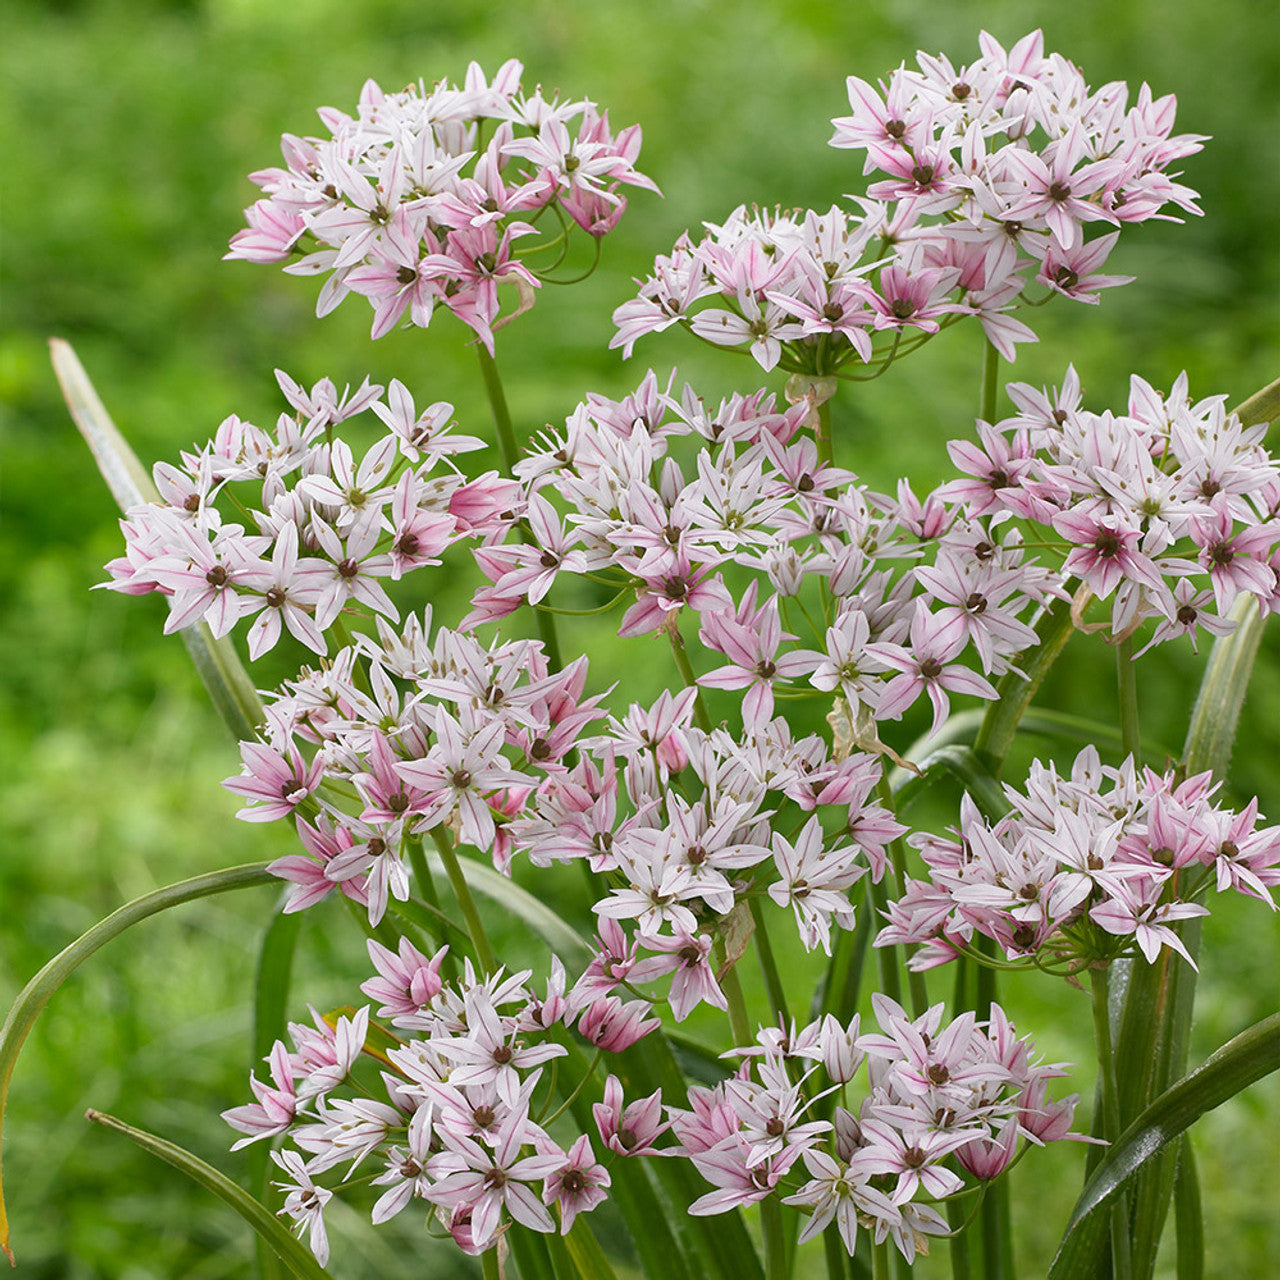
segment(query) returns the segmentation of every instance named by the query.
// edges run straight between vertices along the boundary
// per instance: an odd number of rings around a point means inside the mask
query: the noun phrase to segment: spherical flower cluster
[[[869,492],[851,471],[820,461],[802,404],[779,413],[768,396],[735,397],[712,410],[687,387],[679,398],[660,390],[651,375],[632,397],[618,403],[595,396],[519,465],[540,549],[539,600],[559,574],[590,577],[636,599],[621,619],[622,637],[677,630],[691,613],[698,618],[700,644],[723,662],[697,677],[701,687],[740,692],[743,723],[756,730],[772,716],[776,695],[808,686],[823,693],[839,692],[865,720],[895,720],[926,696],[940,725],[955,693],[990,699],[996,694],[986,675],[1000,675],[1035,636],[1023,617],[1062,591],[1061,578],[1024,555],[1016,532],[962,516],[957,505],[931,496],[922,504],[903,481],[895,498]],[[479,562],[494,584],[476,594],[470,624],[508,615],[531,599],[527,545],[487,546]],[[972,651],[986,674],[981,676],[960,660]]]
[[[371,79],[363,88],[355,117],[328,107],[319,112],[330,138],[283,137],[284,166],[250,175],[268,195],[245,212],[249,227],[233,236],[229,258],[282,263],[293,274],[327,274],[316,312],[327,315],[349,292],[363,295],[374,309],[373,337],[383,336],[404,318],[424,328],[439,304],[473,329],[491,354],[501,306],[498,285],[514,285],[520,312],[532,304],[532,293],[563,258],[563,240],[573,223],[598,240],[615,226],[627,204],[620,186],[657,187],[634,167],[642,142],[638,125],[613,134],[606,116],[590,101],[562,102],[520,90],[521,63],[505,62],[491,82],[473,62],[461,88],[442,80],[429,90],[422,83],[388,95]],[[537,224],[549,214],[551,235]]]
[[[459,539],[484,537],[491,521],[519,488],[490,472],[469,483],[450,461],[454,455],[484,447],[479,439],[450,433],[452,406],[438,401],[419,413],[407,389],[394,380],[384,403],[381,388],[365,381],[355,394],[339,396],[328,378],[307,392],[278,370],[277,378],[294,412],[281,414],[272,432],[232,415],[203,449],[182,455],[182,466],[158,463],[153,475],[163,502],[133,507],[123,522],[127,553],[109,564],[110,588],[130,594],[162,593],[170,600],[166,633],[206,621],[216,638],[228,634],[242,618],[255,617],[248,633],[249,654],[255,659],[275,646],[285,629],[318,655],[327,652],[325,633],[344,610],[358,607],[395,620],[400,614],[383,585],[418,567],[437,564],[443,551]],[[371,408],[389,430],[358,458],[334,428]],[[250,528],[226,519],[216,503],[223,498],[234,512],[252,521]]]
[[[225,784],[250,802],[239,816],[266,821],[293,815],[305,852],[276,860],[271,869],[293,885],[286,910],[305,909],[339,889],[367,908],[372,924],[410,892],[410,850],[425,837],[455,841],[487,855],[504,871],[518,854],[541,866],[580,860],[601,877],[595,959],[579,987],[597,1004],[638,988],[670,975],[666,1001],[681,1021],[701,1002],[726,1007],[711,961],[712,945],[756,896],[791,910],[804,946],[830,951],[832,927],[852,928],[855,910],[847,892],[869,867],[881,877],[888,844],[906,831],[872,798],[882,773],[877,758],[859,751],[836,759],[817,735],[795,740],[782,719],[745,738],[692,726],[694,690],[631,708],[594,735],[583,731],[605,715],[598,698],[585,698],[586,660],[551,673],[538,642],[515,641],[485,649],[471,636],[441,628],[432,637],[429,618],[397,635],[384,624],[380,643],[362,637],[359,655],[370,660],[367,689],[351,676],[357,652],[344,648],[325,671],[299,676],[269,708],[269,742],[243,744],[244,773]],[[770,831],[769,817],[783,808],[797,817],[794,832]]]
[[[949,838],[925,834],[911,837],[928,867],[929,879],[909,881],[877,943],[917,945],[911,964],[915,969],[927,969],[973,951],[975,933],[994,940],[1009,960],[1034,958],[1037,964],[1071,973],[1137,950],[1151,963],[1166,945],[1191,960],[1173,925],[1208,912],[1198,901],[1213,884],[1221,892],[1231,887],[1274,906],[1270,890],[1280,882],[1280,827],[1259,827],[1256,800],[1239,813],[1214,802],[1215,787],[1208,773],[1181,780],[1175,771],[1138,770],[1131,759],[1119,767],[1102,766],[1092,746],[1078,756],[1068,778],[1037,761],[1024,789],[1004,788],[1012,810],[994,823],[983,817],[967,796],[962,804],[960,826]]]
[[[950,1233],[946,1220],[924,1199],[941,1200],[966,1190],[965,1173],[980,1183],[998,1177],[1015,1159],[1022,1138],[1037,1145],[1069,1137],[1077,1097],[1047,1102],[1046,1082],[1065,1073],[1061,1066],[1033,1063],[1030,1039],[1018,1037],[1003,1011],[993,1003],[987,1023],[968,1012],[945,1024],[941,1003],[913,1020],[891,999],[876,993],[872,1003],[880,1030],[862,1033],[859,1016],[845,1027],[832,1014],[801,1029],[762,1028],[755,1044],[735,1050],[745,1061],[735,1076],[715,1087],[689,1089],[690,1110],[668,1108],[680,1151],[715,1188],[690,1206],[690,1214],[717,1214],[775,1196],[810,1213],[798,1239],[801,1244],[834,1223],[847,1252],[853,1257],[859,1225],[872,1231],[877,1244],[889,1237],[908,1262],[928,1250],[928,1236]],[[866,1062],[868,1091],[856,1108],[849,1106],[848,1089]]]
[[[1265,446],[1266,424],[1246,429],[1227,409],[1224,395],[1193,403],[1184,373],[1166,395],[1134,376],[1126,413],[1084,411],[1075,371],[1070,368],[1062,387],[1046,394],[1021,383],[1006,388],[1019,412],[994,426],[978,423],[978,441],[952,441],[948,450],[965,478],[942,486],[937,496],[962,503],[967,516],[1015,516],[1045,526],[1035,536],[1057,542],[1066,554],[1061,571],[1081,581],[1096,598],[1111,601],[1111,631],[1119,638],[1129,636],[1147,619],[1157,622],[1150,644],[1203,631],[1218,636],[1233,627],[1225,615],[1242,592],[1254,596],[1264,610],[1273,611],[1278,603],[1280,467]]]
[[[468,962],[458,985],[442,978],[447,948],[428,958],[403,938],[395,952],[371,940],[368,951],[379,975],[361,987],[399,1035],[370,1022],[370,1008],[289,1028],[292,1047],[278,1041],[268,1058],[272,1083],[251,1079],[256,1101],[223,1113],[242,1145],[283,1135],[292,1145],[271,1153],[287,1176],[285,1212],[304,1231],[322,1264],[329,1254],[323,1212],[335,1190],[316,1181],[345,1163],[344,1184],[369,1160],[380,1166],[372,1222],[381,1224],[422,1200],[465,1252],[483,1252],[514,1222],[542,1232],[570,1231],[576,1216],[604,1202],[612,1180],[585,1131],[566,1150],[543,1123],[553,1102],[549,1091],[536,1103],[544,1064],[570,1052],[559,1040],[576,1022],[579,1035],[599,1046],[588,1002],[566,987],[557,961],[543,999],[526,986],[529,971],[480,979]],[[913,1020],[891,1000],[874,997],[879,1032],[862,1033],[858,1016],[846,1026],[830,1015],[801,1029],[762,1028],[754,1045],[740,1047],[741,1069],[713,1087],[693,1086],[682,1106],[656,1093],[628,1102],[618,1079],[610,1074],[590,1115],[608,1161],[652,1156],[686,1158],[715,1188],[688,1206],[693,1215],[718,1214],[775,1196],[810,1213],[801,1244],[834,1221],[851,1256],[860,1223],[910,1258],[927,1250],[927,1236],[948,1232],[946,1221],[922,1198],[941,1199],[999,1176],[1016,1157],[1021,1140],[1038,1144],[1069,1137],[1076,1097],[1048,1102],[1046,1084],[1064,1070],[1032,1061],[1032,1048],[995,1004],[986,1023],[967,1012],[944,1026],[942,1004]],[[866,1061],[869,1090],[853,1110],[847,1091]],[[381,1088],[366,1082],[376,1061]]]
[[[1119,232],[1085,238],[1086,224],[1119,225],[1163,216],[1167,204],[1197,214],[1194,191],[1174,181],[1169,168],[1200,149],[1201,137],[1173,134],[1174,97],[1155,99],[1145,84],[1130,108],[1127,87],[1118,81],[1092,92],[1077,69],[1058,54],[1045,54],[1039,30],[1006,51],[984,32],[981,59],[957,70],[946,58],[919,54],[919,70],[900,68],[880,91],[857,77],[847,78],[852,115],[834,120],[833,146],[866,150],[865,174],[886,175],[870,185],[856,215],[838,210],[747,214],[741,207],[697,242],[685,234],[614,316],[616,345],[629,355],[638,337],[680,323],[707,342],[747,350],[763,368],[834,377],[853,361],[884,365],[964,314],[977,316],[990,342],[1010,361],[1018,343],[1036,339],[1030,327],[1009,312],[1027,299],[1028,275],[1050,292],[1094,304],[1100,290],[1130,281],[1101,271]]]

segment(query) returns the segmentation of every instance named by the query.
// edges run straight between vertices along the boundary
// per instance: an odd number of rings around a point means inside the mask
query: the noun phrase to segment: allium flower
[[[561,1218],[561,1234],[568,1234],[578,1213],[590,1211],[604,1201],[611,1183],[610,1175],[602,1165],[596,1161],[587,1135],[583,1134],[570,1147],[562,1167],[547,1177],[544,1187],[543,1198],[545,1205],[558,1204]]]

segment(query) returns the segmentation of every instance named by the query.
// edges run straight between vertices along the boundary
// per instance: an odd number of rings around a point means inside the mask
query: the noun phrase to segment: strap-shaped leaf
[[[1274,422],[1280,418],[1280,378],[1247,398],[1234,411],[1245,427]]]
[[[997,685],[998,699],[989,705],[973,745],[978,758],[994,774],[998,776],[1020,721],[1074,629],[1070,600],[1056,600],[1040,619],[1037,628],[1038,643],[1019,659],[1024,676],[1011,671],[1005,674]]]
[[[1189,775],[1211,769],[1218,777],[1226,777],[1241,711],[1266,621],[1252,595],[1240,594],[1229,615],[1236,624],[1235,631],[1216,639],[1206,666],[1191,719],[1183,755],[1184,767]]]
[[[1185,1137],[1181,1140],[1175,1179],[1174,1200],[1176,1231],[1177,1280],[1204,1280],[1205,1249],[1199,1181],[1190,1137]]]
[[[301,913],[287,913],[278,909],[267,926],[260,949],[255,977],[253,1039],[251,1066],[256,1069],[259,1063],[270,1054],[273,1044],[285,1032],[288,1000],[294,955],[303,917]],[[253,1197],[270,1210],[278,1193],[269,1186],[269,1149],[266,1143],[256,1143],[249,1148],[248,1186]],[[279,1280],[281,1264],[260,1236],[258,1242],[258,1270],[260,1280]]]
[[[1122,735],[1118,727],[1089,717],[1048,709],[1030,707],[1023,714],[1017,726],[1017,736],[1028,735],[1081,747],[1091,744],[1118,757],[1123,756]],[[969,709],[951,714],[936,734],[923,734],[903,754],[903,759],[918,765],[945,746],[972,743],[983,722],[986,712],[982,709]],[[1147,741],[1141,745],[1140,760],[1161,770],[1176,754],[1164,745]],[[889,773],[890,788],[896,793],[913,777],[909,769],[896,765]]]
[[[136,923],[169,908],[201,897],[278,881],[267,871],[265,863],[255,863],[211,873],[167,886],[129,902],[82,935],[51,960],[30,981],[16,999],[0,1031],[0,1133],[2,1137],[4,1109],[14,1068],[25,1039],[48,1000],[79,964],[112,939]],[[0,1248],[13,1261],[3,1195],[3,1185],[0,1179]]]
[[[1200,1117],[1261,1078],[1280,1069],[1280,1012],[1250,1027],[1218,1050],[1202,1066],[1166,1090],[1125,1130],[1094,1171],[1077,1202],[1049,1274],[1049,1280],[1069,1280],[1089,1274],[1099,1241],[1108,1231],[1106,1208],[1129,1180]]]
[[[587,943],[574,928],[542,900],[486,863],[464,857],[460,862],[469,887],[530,927],[571,970],[576,963],[585,966],[593,954]],[[428,856],[438,863],[438,855],[428,849]]]
[[[291,1274],[299,1280],[332,1280],[330,1274],[272,1213],[223,1174],[182,1147],[106,1114],[91,1109],[86,1114],[87,1119],[123,1134],[140,1147],[175,1167],[228,1204],[249,1224]]]
[[[988,819],[995,821],[1008,812],[1010,805],[997,779],[985,765],[973,748],[961,745],[950,745],[938,749],[923,761],[918,775],[906,779],[897,793],[897,806],[900,811],[910,805],[944,770],[955,776]]]
[[[579,1274],[592,1280],[617,1280],[616,1273],[600,1245],[587,1219],[581,1216],[576,1219],[572,1228],[563,1240]]]
[[[122,512],[142,504],[160,502],[160,496],[146,470],[112,420],[70,344],[60,339],[50,340],[51,359],[71,415],[94,456],[102,476]],[[266,720],[261,701],[229,638],[215,639],[206,623],[182,629],[181,635],[198,673],[223,721],[238,740],[248,741],[257,737],[256,727]]]
[[[648,1166],[665,1206],[664,1213],[673,1226],[682,1250],[694,1265],[696,1276],[724,1280],[765,1280],[760,1258],[747,1232],[741,1211],[736,1210],[710,1218],[688,1215],[688,1206],[709,1188],[687,1159],[652,1160]],[[665,1103],[677,1102],[686,1096],[686,1086],[664,1033],[653,1032],[612,1061],[628,1097],[641,1096],[661,1086]]]

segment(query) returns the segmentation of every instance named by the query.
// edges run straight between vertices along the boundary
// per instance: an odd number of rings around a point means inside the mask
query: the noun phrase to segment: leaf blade
[[[247,887],[277,882],[263,862],[216,871],[167,886],[125,904],[63,949],[36,974],[16,998],[0,1031],[0,1139],[2,1143],[4,1114],[12,1074],[25,1039],[48,1000],[81,963],[108,942],[142,919],[197,898]],[[3,1193],[3,1179],[0,1171],[0,1248],[12,1262],[9,1227]]]
[[[127,1124],[117,1118],[91,1109],[86,1114],[87,1119],[126,1136],[139,1147],[176,1168],[229,1205],[247,1222],[297,1280],[333,1280],[330,1275],[273,1214],[218,1170],[185,1149],[146,1131]]]
[[[71,345],[62,339],[50,339],[51,360],[71,416],[93,455],[104,480],[122,512],[137,506],[162,501],[149,474],[112,420]],[[223,721],[238,741],[254,740],[257,726],[266,720],[261,701],[229,638],[216,639],[205,622],[181,630],[182,639],[198,673]]]
[[[1280,1069],[1280,1012],[1247,1029],[1213,1054],[1204,1064],[1165,1091],[1123,1132],[1090,1177],[1075,1206],[1049,1274],[1049,1280],[1064,1280],[1087,1273],[1098,1231],[1106,1232],[1106,1208],[1128,1182],[1201,1116],[1265,1076]]]

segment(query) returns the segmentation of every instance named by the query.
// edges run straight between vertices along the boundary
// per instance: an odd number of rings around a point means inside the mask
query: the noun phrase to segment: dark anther
[[[1119,554],[1122,549],[1123,543],[1118,534],[1109,530],[1102,530],[1094,541],[1094,548],[1102,558],[1109,559]]]

